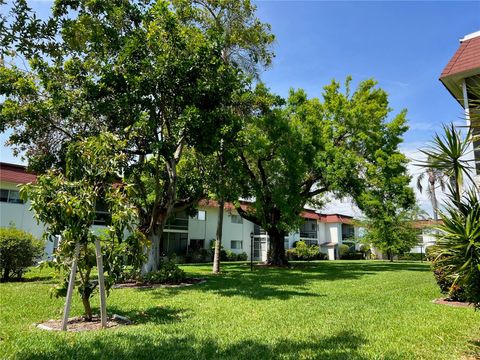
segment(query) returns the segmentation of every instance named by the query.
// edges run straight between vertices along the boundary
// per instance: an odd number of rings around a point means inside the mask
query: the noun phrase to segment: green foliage
[[[452,291],[456,291],[457,286],[464,290],[466,301],[473,302],[478,309],[480,307],[480,204],[477,193],[472,189],[463,196],[459,203],[454,196],[450,195],[450,201],[440,213],[443,224],[436,226],[439,231],[435,247],[432,250],[434,269],[441,272],[442,281],[447,284],[451,284]]]
[[[455,279],[449,276],[442,265],[437,262],[433,261],[432,266],[433,274],[442,294],[447,295],[448,299],[455,301],[465,301],[466,297],[464,289],[459,285],[455,283]]]
[[[2,276],[1,281],[7,281],[14,277],[20,280],[25,269],[33,265],[38,258],[43,254],[44,248],[44,243],[38,240],[31,234],[15,228],[2,228],[0,230],[0,272]]]
[[[187,263],[198,263],[211,262],[213,257],[213,251],[210,249],[199,248],[201,249],[198,249],[190,250],[187,255],[185,259]]]
[[[248,260],[248,256],[246,252],[244,252],[236,254],[236,260],[234,261],[246,261]]]
[[[471,178],[469,171],[472,167],[465,158],[472,140],[470,131],[465,137],[452,124],[443,128],[444,133],[440,135],[436,134],[430,148],[421,151],[429,157],[423,166],[439,170],[446,174],[450,180],[448,199],[442,211],[440,211],[441,224],[436,227],[438,231],[436,245],[428,252],[433,260],[433,267],[437,281],[443,292],[448,291],[450,297],[460,297],[480,308],[480,204],[476,190],[471,189],[463,193],[464,177]]]
[[[348,253],[350,252],[350,246],[349,246],[346,244],[340,244],[338,247],[338,249],[340,257],[342,257]]]
[[[37,177],[37,183],[24,185],[21,190],[22,198],[31,200],[31,206],[37,219],[46,225],[45,237],[60,235],[61,240],[50,266],[58,270],[63,276],[59,284],[53,288],[52,295],[57,297],[66,295],[66,289],[68,285],[68,274],[77,244],[81,247],[78,262],[78,270],[80,281],[78,288],[84,305],[86,318],[92,318],[90,299],[98,283],[90,278],[96,263],[96,257],[93,244],[98,239],[104,249],[104,259],[106,275],[106,288],[110,289],[111,285],[138,271],[145,259],[143,252],[147,243],[144,235],[134,229],[137,219],[135,209],[128,200],[128,184],[120,184],[118,171],[125,158],[117,149],[124,144],[108,132],[97,137],[90,138],[71,144],[67,150],[66,175],[55,169]],[[95,207],[98,202],[104,203],[110,215],[110,219],[103,234],[95,233],[92,228],[95,218]],[[125,238],[125,232],[131,233]]]
[[[53,3],[50,17],[42,22],[22,1],[15,6],[11,19],[4,27],[7,45],[16,49],[12,61],[0,63],[0,93],[2,100],[0,111],[0,129],[12,129],[10,143],[16,151],[26,150],[30,168],[42,172],[51,167],[64,168],[67,149],[70,143],[108,131],[125,141],[126,147],[122,150],[129,160],[123,164],[122,172],[132,187],[130,196],[138,211],[140,230],[148,236],[159,233],[176,206],[184,208],[193,205],[210,190],[201,180],[209,177],[207,158],[218,150],[221,138],[227,133],[236,131],[236,118],[232,106],[236,98],[247,90],[259,67],[268,66],[273,56],[270,46],[273,41],[270,27],[255,17],[255,7],[248,0],[210,1],[120,1],[60,1]],[[27,71],[16,66],[19,57],[27,61]],[[156,254],[158,237],[152,236],[155,242],[152,254]]]
[[[417,253],[405,252],[407,253],[400,254],[398,257],[399,260],[416,261],[426,261],[427,259],[427,255],[424,253]]]
[[[450,180],[449,190],[456,200],[460,201],[465,176],[473,181],[469,172],[472,168],[465,156],[468,153],[471,139],[471,132],[469,131],[466,136],[462,136],[461,131],[456,128],[453,123],[448,126],[443,125],[443,135],[435,134],[433,141],[429,148],[419,150],[427,156],[427,160],[420,163],[421,166],[439,171],[447,176]]]
[[[286,257],[289,261],[294,260],[301,260],[305,261],[316,260],[326,260],[326,254],[321,253],[318,245],[308,245],[303,241],[297,241],[294,248],[288,249],[286,252]]]
[[[174,261],[169,260],[161,262],[158,270],[150,272],[142,276],[141,280],[146,283],[153,284],[176,284],[180,283],[186,279],[186,275],[185,271],[181,269],[176,265]]]
[[[419,217],[419,212],[415,207],[413,210],[395,209],[391,208],[389,212],[386,208],[384,213],[377,213],[374,218],[367,219],[364,224],[366,228],[365,241],[373,245],[381,251],[387,254],[388,259],[393,260],[393,255],[407,252],[419,243],[418,234],[418,229],[414,228],[414,223]],[[393,205],[395,201],[391,201],[390,205]]]
[[[306,204],[322,205],[322,195],[328,192],[336,196],[351,196],[363,210],[382,203],[376,193],[378,189],[387,184],[403,191],[410,181],[406,171],[406,157],[397,149],[403,134],[407,129],[404,111],[387,123],[387,118],[390,111],[386,92],[378,88],[373,80],[362,81],[355,91],[350,91],[350,77],[346,82],[344,92],[338,82],[333,82],[324,88],[322,99],[308,97],[303,90],[291,91],[287,100],[271,94],[260,84],[251,98],[244,101],[251,105],[245,116],[245,126],[241,133],[240,144],[237,150],[242,161],[239,178],[244,184],[244,197],[256,198],[248,212],[237,209],[242,216],[263,227],[269,234],[273,263],[281,266],[284,262],[283,238],[288,232],[297,229],[301,221],[299,215]],[[378,174],[393,172],[397,175],[394,180],[389,182],[381,176],[382,183],[378,184]],[[404,202],[410,202],[413,198],[413,191],[406,192]]]

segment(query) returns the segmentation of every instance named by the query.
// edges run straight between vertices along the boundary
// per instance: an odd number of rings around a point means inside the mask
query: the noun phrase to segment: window
[[[204,244],[205,240],[203,239],[190,239],[190,246],[189,246],[191,250],[196,250],[204,248]]]
[[[231,215],[231,221],[232,223],[241,224],[243,223],[243,220],[241,216],[239,215]]]
[[[108,208],[107,204],[103,201],[98,201],[95,206],[95,214],[94,225],[106,225],[110,224],[111,220],[110,213],[108,212]]]
[[[196,215],[191,218],[197,220],[201,221],[205,221],[206,219],[206,211],[199,210]]]
[[[243,248],[243,241],[239,240],[231,240],[231,249],[234,250],[242,250]]]
[[[23,201],[20,197],[19,191],[17,190],[13,190],[1,189],[0,192],[0,201],[3,202],[14,203],[21,204],[24,202]]]
[[[0,201],[3,202],[7,202],[8,200],[8,190],[2,189],[0,191]]]

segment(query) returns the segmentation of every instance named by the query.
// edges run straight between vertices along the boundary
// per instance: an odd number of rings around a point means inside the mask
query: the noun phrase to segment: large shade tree
[[[219,132],[231,120],[229,107],[235,94],[244,91],[245,81],[240,61],[224,62],[226,40],[237,55],[249,54],[249,48],[263,36],[269,37],[268,29],[250,15],[245,21],[253,21],[248,37],[227,38],[221,27],[197,15],[198,10],[222,7],[223,2],[209,1],[103,1],[58,1],[53,5],[51,17],[46,21],[39,21],[21,1],[14,9],[14,22],[9,27],[9,46],[17,52],[10,53],[11,61],[3,61],[0,69],[2,104],[0,115],[0,128],[13,130],[10,142],[17,151],[25,151],[30,166],[39,172],[51,167],[64,168],[66,148],[70,142],[106,131],[114,133],[127,142],[125,152],[129,157],[124,173],[128,181],[132,183],[142,231],[153,241],[148,269],[155,268],[159,262],[161,234],[168,217],[176,210],[191,206],[205,193],[202,187],[195,186],[201,176],[198,153],[209,154],[219,146]],[[22,70],[18,59],[21,54],[29,66]],[[235,2],[224,2],[235,10]]]
[[[254,94],[245,100],[249,105],[244,107],[245,127],[238,139],[237,148],[238,156],[242,163],[240,179],[245,179],[243,195],[254,200],[247,210],[238,206],[237,210],[244,217],[265,229],[270,239],[269,263],[275,265],[286,265],[284,237],[298,226],[300,219],[299,215],[305,205],[319,205],[322,201],[321,196],[328,193],[338,196],[350,196],[363,208],[371,207],[369,203],[362,201],[360,196],[373,187],[375,177],[372,172],[382,171],[377,161],[381,153],[394,157],[402,157],[398,150],[398,146],[406,129],[404,111],[388,123],[387,119],[390,111],[386,92],[376,87],[373,79],[362,82],[355,91],[351,92],[349,79],[347,79],[345,92],[341,91],[340,83],[334,82],[325,87],[322,99],[308,98],[304,90],[292,91],[286,101],[269,93],[263,86],[259,86]],[[410,179],[405,175],[401,186]]]
[[[206,28],[215,29],[224,35],[223,48],[221,52],[222,61],[228,65],[233,65],[240,68],[248,78],[258,78],[261,70],[270,65],[273,57],[273,53],[271,48],[274,38],[270,31],[270,25],[260,22],[255,13],[256,7],[249,1],[226,0],[218,1],[194,0],[196,6],[193,11],[185,11],[184,15],[192,18]],[[239,191],[233,147],[233,141],[241,125],[238,113],[241,99],[235,98],[225,111],[230,120],[221,130],[218,137],[210,139],[217,144],[216,149],[206,161],[210,164],[210,171],[204,177],[208,190],[208,197],[218,201],[218,214],[212,273],[220,273],[220,257],[223,229],[224,206],[226,201],[234,201],[238,199]],[[190,9],[189,1],[179,0],[175,2],[179,9]]]

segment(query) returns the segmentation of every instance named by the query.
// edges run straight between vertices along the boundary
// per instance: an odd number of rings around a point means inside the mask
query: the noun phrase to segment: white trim
[[[463,97],[464,109],[466,121],[468,126],[470,126],[470,115],[468,99],[468,94],[467,89],[466,80],[465,77],[462,81],[462,87]]]
[[[460,38],[460,42],[463,42],[480,36],[480,30],[475,32],[465,35],[461,40]]]

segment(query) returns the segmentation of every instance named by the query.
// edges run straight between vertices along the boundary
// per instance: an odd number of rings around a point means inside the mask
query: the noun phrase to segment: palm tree
[[[456,202],[460,203],[465,175],[473,181],[469,172],[473,168],[465,158],[469,149],[471,138],[470,130],[464,138],[460,131],[456,129],[453,124],[443,126],[444,134],[442,135],[435,134],[434,139],[430,147],[424,150],[420,149],[423,154],[427,155],[427,159],[418,165],[429,169],[433,169],[439,171],[444,174],[449,178],[450,183],[448,187]]]
[[[446,185],[445,179],[445,175],[441,170],[430,167],[425,167],[425,170],[418,176],[417,181],[417,187],[421,194],[423,191],[422,183],[426,177],[427,178],[428,184],[427,189],[430,200],[432,204],[433,213],[433,217],[436,223],[438,218],[438,202],[436,194],[436,190],[440,187],[441,191],[444,192]],[[427,162],[431,162],[429,161],[427,158]]]

